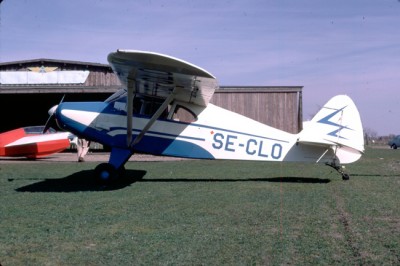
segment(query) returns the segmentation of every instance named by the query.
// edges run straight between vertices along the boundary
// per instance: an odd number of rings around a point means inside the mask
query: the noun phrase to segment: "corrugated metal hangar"
[[[65,94],[64,101],[103,101],[121,87],[119,80],[112,70],[109,65],[103,64],[73,61],[46,59],[29,60],[0,63],[0,110],[3,119],[0,125],[0,132],[20,127],[46,124],[48,110],[60,101]],[[299,132],[302,128],[302,86],[248,86],[244,87],[232,86],[222,86],[214,93],[211,103],[254,119],[265,124],[293,133]]]

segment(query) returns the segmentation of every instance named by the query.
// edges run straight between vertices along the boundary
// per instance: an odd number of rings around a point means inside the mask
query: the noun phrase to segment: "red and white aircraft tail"
[[[56,132],[52,129],[46,133],[42,133],[43,129],[43,126],[36,126],[32,127],[28,127],[20,128],[5,132],[0,134],[0,156],[9,157],[26,157],[32,159],[43,157],[60,152],[70,147],[70,140],[72,137],[71,133],[67,132]]]

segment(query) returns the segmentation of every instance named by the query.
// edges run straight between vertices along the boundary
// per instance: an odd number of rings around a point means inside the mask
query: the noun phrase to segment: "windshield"
[[[42,134],[43,130],[44,130],[45,126],[32,126],[28,127],[24,127],[24,130],[26,134]],[[44,133],[56,133],[56,130],[52,128],[50,128]]]
[[[124,88],[119,90],[113,94],[108,98],[104,101],[107,102],[111,102],[115,101],[121,97],[124,96],[126,96],[127,92],[128,91]]]

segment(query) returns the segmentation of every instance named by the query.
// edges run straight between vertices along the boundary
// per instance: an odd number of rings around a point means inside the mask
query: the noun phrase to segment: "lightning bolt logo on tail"
[[[345,129],[354,130],[348,127],[331,121],[331,119],[339,113],[342,112],[341,118],[339,120],[340,123],[342,123],[343,110],[348,106],[344,106],[343,108],[336,110],[335,111],[319,120],[318,123],[324,124],[336,127],[338,128],[334,130],[331,132],[327,134],[334,137],[342,138],[340,139],[347,139],[339,135],[342,129]]]

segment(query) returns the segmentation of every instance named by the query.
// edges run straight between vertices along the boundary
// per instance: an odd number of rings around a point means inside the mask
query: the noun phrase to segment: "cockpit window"
[[[28,127],[24,127],[24,130],[26,134],[42,134],[43,130],[44,130],[45,126],[32,126]],[[55,133],[56,131],[55,129],[51,128],[50,128],[44,133]]]
[[[116,92],[106,99],[105,102],[112,102],[116,100],[125,94],[127,94],[127,90],[124,88],[122,89],[121,89]]]
[[[152,96],[148,96],[140,94],[135,94],[133,98],[133,114],[152,117],[162,105],[165,99],[157,97]],[[196,121],[197,117],[191,110],[184,106],[175,102],[173,103],[163,110],[163,112],[159,118],[160,119],[168,119],[181,122],[190,123]],[[121,89],[109,97],[105,102],[112,102],[115,109],[122,111],[126,111],[127,93],[127,89]]]
[[[173,120],[187,123],[191,123],[196,121],[197,120],[197,116],[191,111],[187,108],[181,105],[177,104],[175,104],[171,109],[168,118]]]
[[[163,103],[164,100],[159,98],[153,97],[142,97],[136,96],[133,101],[133,112],[137,114],[148,116],[152,116],[159,109]],[[160,118],[166,118],[168,114],[168,112],[167,108],[166,108]]]

